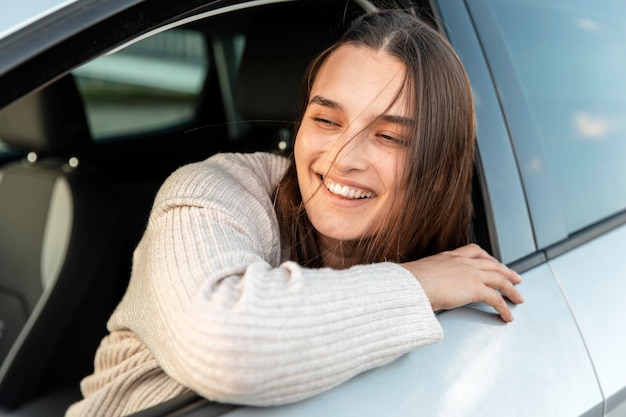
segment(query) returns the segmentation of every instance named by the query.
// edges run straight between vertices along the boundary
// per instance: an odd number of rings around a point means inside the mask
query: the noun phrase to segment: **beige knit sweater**
[[[239,404],[268,405],[292,402],[320,393],[366,370],[382,365],[419,346],[438,342],[442,337],[442,330],[417,280],[404,268],[392,263],[356,266],[346,270],[308,269],[286,260],[270,195],[287,167],[286,159],[270,154],[223,154],[183,167],[172,174],[159,191],[144,235],[135,252],[131,279],[125,296],[108,322],[109,335],[104,338],[96,354],[94,372],[80,383],[84,399],[70,407],[66,416],[121,416],[149,407],[190,389],[211,400]]]

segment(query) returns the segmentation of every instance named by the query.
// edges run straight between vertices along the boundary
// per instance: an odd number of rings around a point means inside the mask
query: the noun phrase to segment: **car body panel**
[[[607,399],[607,416],[623,416],[626,409],[626,387],[624,387],[624,375],[626,375],[626,303],[623,298],[626,293],[626,258],[623,253],[626,246],[626,226],[622,226],[603,235],[550,261],[551,268],[567,296],[592,358],[603,392]]]
[[[416,415],[449,417],[460,416],[490,417],[513,416],[551,417],[556,416],[602,416],[603,399],[583,342],[559,287],[548,266],[544,265],[524,273],[520,290],[526,299],[525,304],[512,308],[516,319],[512,324],[505,324],[488,309],[478,305],[441,313],[440,320],[446,337],[438,344],[418,349],[385,366],[362,374],[325,393],[295,404],[268,408],[240,408],[225,414],[230,417],[276,417],[289,416],[310,417],[323,415],[396,416]]]
[[[4,38],[10,34],[33,23],[34,22],[43,18],[64,7],[79,0],[31,0],[18,7],[4,7],[0,19],[0,39]]]
[[[60,2],[51,1],[44,3],[37,2],[30,11],[38,14],[29,19],[25,16],[16,16],[11,20],[7,19],[5,31],[0,38],[0,54],[3,58],[0,62],[0,74],[5,73],[28,59],[102,20],[141,1],[142,0],[112,0],[104,2],[96,0],[80,0]]]

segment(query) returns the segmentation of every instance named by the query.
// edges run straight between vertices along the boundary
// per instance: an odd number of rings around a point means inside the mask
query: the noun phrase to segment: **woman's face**
[[[296,138],[294,151],[299,185],[308,217],[319,234],[323,248],[328,248],[334,240],[354,240],[371,236],[379,229],[387,214],[392,212],[401,194],[405,176],[403,166],[408,147],[410,126],[413,122],[408,113],[403,86],[405,67],[402,62],[383,51],[375,51],[369,48],[343,45],[331,54],[322,65],[313,84],[303,119]],[[403,92],[396,101],[399,90]]]

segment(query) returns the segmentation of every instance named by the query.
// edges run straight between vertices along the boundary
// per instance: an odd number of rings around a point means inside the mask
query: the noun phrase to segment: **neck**
[[[345,269],[357,264],[359,261],[356,255],[359,253],[359,248],[361,245],[354,241],[343,241],[329,238],[324,236],[320,236],[319,242],[322,256],[323,266],[338,269]]]

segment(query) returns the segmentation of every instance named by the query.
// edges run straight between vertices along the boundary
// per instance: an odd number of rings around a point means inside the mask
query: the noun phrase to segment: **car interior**
[[[62,415],[70,402],[80,399],[79,380],[93,371],[93,357],[100,340],[106,333],[105,322],[124,292],[130,276],[133,250],[143,233],[154,196],[165,178],[178,167],[220,152],[242,152],[265,151],[288,155],[301,103],[302,75],[310,59],[340,34],[347,23],[363,9],[358,4],[338,2],[288,2],[230,12],[187,24],[184,28],[201,34],[206,40],[207,72],[190,121],[178,125],[96,141],[90,128],[85,102],[72,72],[0,111],[0,139],[11,149],[0,168],[0,322],[0,411],[11,410],[17,415],[37,415],[44,408],[47,416]],[[475,186],[476,204],[475,238],[489,248],[477,179]],[[243,54],[232,60],[217,46],[244,37]],[[435,23],[427,5],[416,12]]]

